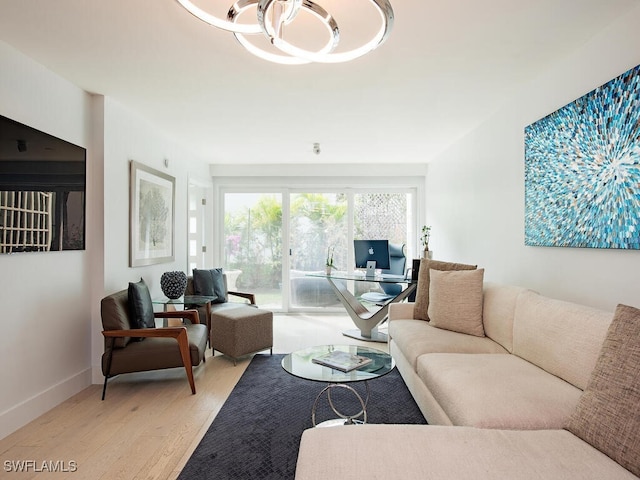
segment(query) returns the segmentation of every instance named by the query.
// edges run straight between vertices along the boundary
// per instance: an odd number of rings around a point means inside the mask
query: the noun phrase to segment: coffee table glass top
[[[392,371],[395,366],[395,362],[389,354],[377,349],[363,346],[349,345],[322,345],[301,350],[285,355],[281,363],[284,370],[293,375],[308,380],[335,383],[345,383],[362,381],[380,377]],[[328,353],[334,350],[343,351],[353,354],[371,358],[372,362],[360,368],[347,372],[342,371],[314,363],[313,359]]]

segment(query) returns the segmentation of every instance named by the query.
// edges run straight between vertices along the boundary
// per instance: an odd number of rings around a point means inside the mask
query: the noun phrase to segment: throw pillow
[[[608,456],[637,476],[640,476],[640,415],[638,411],[640,401],[640,309],[618,304],[590,380],[565,428]]]
[[[223,272],[222,268],[218,268],[214,269],[193,269],[193,277],[194,291],[195,295],[215,297],[210,303],[222,303],[226,302],[226,291],[224,283]]]
[[[128,289],[128,301],[132,328],[155,328],[154,312],[151,297],[147,286],[142,277],[139,282],[135,283],[130,282]]]
[[[483,306],[483,279],[484,269],[461,271],[446,271],[430,270],[430,281],[428,313],[431,326],[466,334],[485,337],[482,318]]]
[[[477,269],[477,265],[471,265],[426,259],[421,259],[418,274],[418,281],[414,309],[414,319],[419,319],[429,321],[428,311],[429,301],[430,270],[448,271],[469,270]]]

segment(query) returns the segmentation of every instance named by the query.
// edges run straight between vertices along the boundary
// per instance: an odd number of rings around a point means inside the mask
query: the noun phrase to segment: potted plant
[[[328,247],[327,255],[325,264],[326,266],[326,275],[330,275],[333,268],[335,268],[333,255],[333,251],[334,251],[333,247]]]
[[[429,243],[431,231],[431,226],[424,225],[422,228],[421,242],[423,246],[423,258],[432,258],[432,253],[429,249]]]

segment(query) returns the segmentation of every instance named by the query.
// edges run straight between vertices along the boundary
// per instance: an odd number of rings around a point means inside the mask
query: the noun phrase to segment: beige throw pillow
[[[596,448],[636,475],[640,476],[640,323],[640,309],[619,304],[614,316],[588,384],[565,428]]]
[[[475,265],[471,265],[427,259],[421,259],[418,275],[418,281],[414,309],[414,319],[429,320],[428,312],[429,298],[430,270],[448,271],[473,270],[478,267]]]
[[[483,279],[484,269],[466,271],[446,271],[430,270],[430,296],[428,311],[431,326],[466,334],[485,337],[482,318],[483,306]]]

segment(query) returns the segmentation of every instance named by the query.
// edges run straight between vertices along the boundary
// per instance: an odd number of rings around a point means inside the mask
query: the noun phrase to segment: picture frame
[[[637,224],[640,213],[640,128],[640,64],[525,128],[525,246],[619,249],[640,249],[640,229]]]
[[[129,267],[136,267],[162,263],[173,262],[175,257],[175,178],[131,159],[130,164],[130,210]]]

